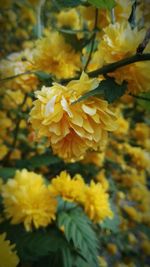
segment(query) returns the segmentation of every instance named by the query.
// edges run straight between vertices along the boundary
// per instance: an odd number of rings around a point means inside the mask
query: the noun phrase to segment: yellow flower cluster
[[[24,225],[27,231],[31,231],[33,224],[35,228],[44,227],[46,226],[54,220],[55,220],[55,216],[57,205],[57,201],[51,196],[47,187],[44,182],[44,180],[41,175],[39,175],[33,172],[29,172],[24,169],[24,170],[16,172],[14,179],[9,179],[7,183],[2,186],[2,194],[6,217],[11,219],[12,224],[24,223]]]
[[[80,54],[75,52],[75,51],[69,44],[65,42],[64,37],[60,34],[55,32],[51,32],[48,36],[42,38],[36,42],[36,46],[33,52],[33,68],[37,70],[41,70],[54,75],[58,78],[66,78],[74,76],[75,72],[79,69],[81,64],[80,59]]]
[[[51,185],[49,187],[50,193],[54,196],[60,196],[64,199],[66,200],[75,202],[79,204],[83,207],[85,212],[94,223],[102,222],[105,218],[110,217],[110,219],[113,215],[113,214],[110,208],[109,202],[108,195],[103,187],[100,183],[96,183],[93,181],[91,181],[90,185],[85,185],[84,181],[80,175],[75,175],[72,180],[70,176],[70,175],[65,172],[60,172],[62,173],[51,181]]]
[[[19,259],[15,251],[14,252],[15,245],[11,245],[9,240],[6,239],[6,233],[2,233],[4,234],[0,234],[0,267],[17,267],[19,262]]]
[[[117,22],[113,24],[109,24],[108,26],[103,29],[103,34],[97,50],[94,55],[91,64],[91,68],[94,64],[95,68],[96,68],[105,64],[108,64],[131,56],[136,54],[136,50],[140,44],[143,40],[146,33],[146,29],[144,28],[140,30],[136,27],[132,29],[130,24],[125,21],[120,21],[122,22]],[[145,62],[137,62],[133,64],[123,67],[109,74],[111,76],[115,78],[118,83],[122,83],[125,79],[128,83],[128,93],[138,94],[137,93],[149,91],[150,77],[149,73],[150,65],[149,61]],[[150,52],[150,46],[148,45],[144,52]]]
[[[81,95],[97,87],[99,83],[97,79],[89,79],[87,75],[83,72],[79,80],[73,80],[65,86],[55,83],[54,83],[52,87],[42,87],[42,90],[36,92],[36,96],[38,99],[34,102],[34,106],[30,114],[30,120],[34,129],[37,133],[37,138],[47,137],[49,143],[52,147],[53,151],[61,157],[67,160],[74,159],[78,159],[85,154],[86,150],[90,148],[96,150],[105,144],[107,139],[107,131],[113,131],[117,128],[116,117],[114,113],[110,110],[107,102],[99,98],[92,97],[85,101],[73,104]]]

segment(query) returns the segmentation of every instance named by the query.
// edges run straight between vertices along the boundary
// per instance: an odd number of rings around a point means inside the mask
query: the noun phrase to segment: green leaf
[[[120,223],[120,219],[119,217],[117,208],[113,202],[113,200],[110,200],[110,202],[111,210],[112,210],[114,215],[112,219],[106,218],[108,219],[106,219],[101,223],[100,224],[101,228],[104,229],[109,230],[113,233],[118,233],[120,230],[120,226],[119,228]]]
[[[110,103],[114,102],[115,101],[121,97],[122,96],[123,96],[126,91],[127,87],[127,82],[125,81],[120,85],[116,83],[114,79],[112,78],[107,78],[107,79],[101,82],[104,89],[104,96],[106,100]]]
[[[53,6],[54,4],[57,8],[61,9],[62,8],[68,8],[75,7],[84,3],[86,1],[80,0],[66,0],[68,1],[64,0],[56,0],[54,1],[53,2]]]
[[[140,106],[145,109],[145,110],[150,111],[150,92],[146,92],[148,93],[143,93],[138,96],[141,97],[139,96],[143,97],[149,99],[149,100],[138,99],[137,97],[137,102],[139,105]]]
[[[88,2],[97,8],[102,8],[112,10],[110,9],[114,8],[115,4],[115,1],[113,0],[88,0]]]
[[[105,99],[110,103],[114,102],[116,100],[122,96],[125,92],[127,88],[127,82],[125,81],[120,85],[116,83],[114,79],[109,77],[105,80],[102,80],[96,89],[92,90],[93,91],[88,92],[82,96],[76,101],[71,104],[74,104],[83,100],[85,100],[90,97],[93,96],[104,96]]]
[[[39,81],[44,82],[44,84],[48,86],[49,85],[50,86],[52,84],[53,80],[53,76],[52,75],[42,71],[35,71],[34,74],[38,77]]]
[[[98,246],[97,239],[95,233],[92,228],[92,224],[91,222],[84,213],[81,209],[75,208],[67,212],[62,211],[58,214],[57,221],[58,228],[64,227],[64,232],[65,236],[68,241],[69,242],[73,242],[74,246],[91,266],[94,267],[98,266],[97,260],[98,250],[97,251]]]
[[[0,168],[0,176],[5,182],[10,178],[11,178],[15,175],[16,169],[14,168],[7,168],[3,167],[5,168]]]
[[[46,154],[37,155],[29,159],[24,160],[20,160],[16,161],[16,167],[21,168],[27,168],[31,170],[35,168],[38,168],[42,166],[47,166],[53,164],[57,164],[61,161],[60,160],[57,156],[51,155],[53,154],[47,153],[48,154],[44,153]]]
[[[11,242],[16,244],[16,248],[19,258],[23,261],[36,261],[42,257],[49,255],[50,252],[56,253],[59,249],[61,249],[67,245],[67,243],[61,232],[56,229],[58,228],[53,228],[53,227],[46,229],[37,230],[33,232],[26,232],[23,226],[19,225],[12,225],[8,222],[3,222],[5,223],[0,224],[0,233],[6,232],[7,233],[7,237]]]

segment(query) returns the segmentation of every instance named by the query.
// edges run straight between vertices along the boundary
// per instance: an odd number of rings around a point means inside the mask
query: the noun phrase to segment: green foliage
[[[112,103],[122,96],[125,92],[127,88],[127,82],[124,81],[121,85],[117,84],[113,78],[107,77],[107,79],[106,80],[102,80],[97,88],[87,93],[80,97],[77,101],[73,102],[73,104],[74,104],[81,101],[86,99],[92,96],[98,96],[96,97],[102,96],[110,103]]]
[[[34,156],[29,159],[21,160],[16,161],[16,167],[19,168],[26,168],[30,170],[32,170],[36,168],[38,168],[44,165],[45,166],[47,166],[53,164],[57,164],[61,161],[60,160],[57,156],[55,156],[50,153],[47,153],[43,154]]]
[[[64,227],[64,232],[66,239],[70,242],[72,241],[74,246],[78,252],[82,255],[83,259],[87,261],[92,267],[94,267],[98,266],[97,260],[98,250],[97,251],[98,245],[96,236],[91,226],[91,222],[83,212],[83,211],[78,208],[74,208],[69,211],[70,212],[65,212],[63,211],[58,213],[57,222],[58,228]]]
[[[45,86],[51,86],[52,82],[53,82],[53,78],[52,75],[42,71],[35,71],[34,73],[42,84],[43,82]]]
[[[16,169],[15,168],[1,167],[0,170],[0,177],[5,181],[7,181],[7,179],[11,178],[15,175]]]
[[[75,7],[79,5],[80,5],[86,1],[80,0],[66,0],[68,1],[64,0],[55,0],[54,2],[53,0],[53,4],[60,9],[63,8],[70,8]]]
[[[1,233],[5,232],[7,233],[7,237],[11,242],[16,244],[16,249],[21,260],[25,262],[26,261],[36,261],[42,257],[49,255],[49,253],[53,252],[54,253],[66,246],[68,246],[67,242],[63,236],[60,231],[57,230],[57,228],[50,227],[47,229],[43,229],[36,231],[31,232],[27,232],[25,231],[23,226],[19,225],[12,225],[8,222],[7,222],[0,224],[0,231]]]
[[[137,102],[139,105],[140,106],[146,110],[146,111],[150,111],[150,98],[150,92],[146,92],[148,93],[144,93],[140,94],[140,96],[146,99],[149,99],[149,100],[139,99],[137,99]]]
[[[88,0],[88,2],[98,8],[102,8],[111,10],[115,5],[115,1],[113,0]]]
[[[114,204],[113,205],[113,201],[111,204],[111,208],[114,214],[113,218],[112,219],[106,218],[100,225],[102,229],[109,230],[113,233],[118,233],[119,229],[120,230],[119,226],[120,222],[119,216],[118,216],[116,208]]]

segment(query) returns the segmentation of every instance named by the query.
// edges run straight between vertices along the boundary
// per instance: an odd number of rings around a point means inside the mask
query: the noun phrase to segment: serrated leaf
[[[103,82],[104,94],[105,99],[110,103],[112,103],[118,99],[122,96],[123,96],[126,91],[127,87],[127,83],[128,82],[124,81],[123,82],[121,85],[117,84],[113,78],[108,78],[105,80],[100,83],[102,83]]]
[[[83,212],[83,211],[77,208],[69,211],[70,212],[65,212],[63,211],[58,214],[57,220],[57,224],[60,229],[63,225],[65,237],[68,241],[69,242],[73,242],[75,248],[80,251],[81,254],[93,267],[98,266],[97,260],[98,250],[97,252],[98,245],[96,236],[91,226],[91,222]]]
[[[127,82],[125,81],[120,85],[116,83],[114,79],[109,77],[105,80],[102,80],[96,89],[92,90],[89,92],[88,92],[79,98],[79,99],[72,103],[73,104],[74,104],[81,101],[85,100],[90,97],[93,96],[98,96],[96,97],[102,96],[110,103],[114,102],[116,100],[122,96],[125,92],[127,88]]]
[[[117,233],[120,229],[119,227],[120,223],[120,219],[117,213],[117,210],[115,206],[112,202],[111,200],[111,210],[112,210],[114,215],[112,219],[107,218],[99,225],[104,229],[110,230],[113,233]]]
[[[16,244],[16,249],[19,256],[22,261],[36,261],[42,257],[49,255],[50,252],[56,252],[60,249],[66,245],[66,241],[60,232],[55,228],[42,229],[37,231],[31,232],[27,232],[25,231],[23,226],[19,225],[12,225],[8,222],[3,222],[5,223],[0,224],[0,233],[6,232],[8,238],[11,242]]]
[[[62,252],[63,263],[63,267],[72,267],[73,259],[70,248],[67,246],[61,248],[63,249],[61,250]]]
[[[115,5],[115,1],[113,0],[88,0],[89,3],[98,8],[108,9],[111,10]]]

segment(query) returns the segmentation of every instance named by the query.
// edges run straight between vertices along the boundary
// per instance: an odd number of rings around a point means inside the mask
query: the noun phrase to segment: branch
[[[91,59],[94,48],[95,41],[96,37],[96,33],[98,32],[94,31],[97,29],[98,15],[98,10],[96,7],[95,14],[95,21],[93,30],[94,32],[93,37],[91,42],[91,46],[88,58],[84,68],[84,70],[85,72]]]
[[[147,54],[137,54],[132,56],[128,58],[123,59],[121,60],[107,65],[94,71],[92,71],[88,73],[89,77],[95,77],[99,75],[103,75],[114,71],[117,69],[133,63],[142,61],[146,61],[150,60],[150,53],[145,53]]]
[[[0,78],[0,83],[3,82],[13,79],[14,79],[21,76],[29,74],[34,74],[34,72],[28,71],[15,75],[11,76],[1,79]]]
[[[138,47],[137,49],[137,53],[142,54],[148,43],[150,39],[150,27],[147,31],[143,41]]]
[[[99,75],[104,75],[108,73],[110,73],[116,70],[117,69],[133,63],[143,61],[149,61],[150,59],[150,53],[146,53],[144,54],[136,54],[128,58],[123,59],[121,60],[107,65],[93,71],[87,73],[89,77],[97,77]],[[63,84],[64,84],[72,80],[80,79],[78,78],[81,76],[76,76],[68,79],[64,79],[59,82]]]
[[[150,98],[149,98],[142,96],[132,94],[128,94],[131,96],[135,98],[140,99],[146,101],[150,101]]]

